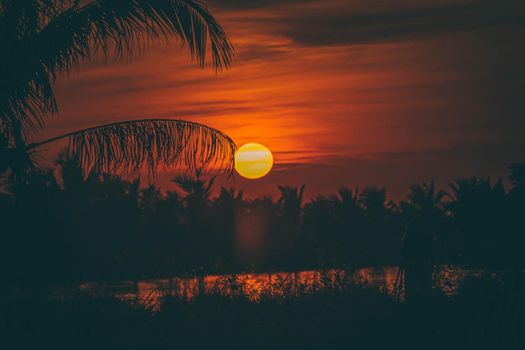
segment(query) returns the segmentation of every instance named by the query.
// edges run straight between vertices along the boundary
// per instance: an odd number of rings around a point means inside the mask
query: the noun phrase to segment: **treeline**
[[[279,186],[280,196],[275,200],[269,197],[250,199],[243,198],[243,193],[224,188],[215,188],[212,181],[180,176],[173,178],[180,190],[163,192],[155,185],[140,187],[140,180],[129,181],[117,176],[106,174],[84,174],[75,161],[60,156],[54,169],[35,169],[8,182],[0,199],[2,218],[2,265],[9,283],[24,283],[27,279],[49,281],[74,282],[93,279],[138,278],[171,275],[216,273],[246,270],[285,270],[399,263],[401,240],[407,223],[416,218],[423,219],[434,236],[434,259],[439,262],[467,263],[495,266],[521,266],[525,261],[522,253],[525,246],[525,164],[510,165],[510,187],[506,189],[501,180],[494,182],[487,178],[475,177],[457,179],[444,191],[436,189],[433,182],[412,186],[405,200],[398,202],[390,201],[385,189],[372,186],[360,189],[341,188],[335,195],[318,197],[306,202],[302,199],[304,187]]]

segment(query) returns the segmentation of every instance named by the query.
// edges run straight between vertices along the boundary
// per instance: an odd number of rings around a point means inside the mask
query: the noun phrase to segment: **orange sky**
[[[479,175],[504,176],[506,164],[515,161],[524,161],[525,63],[525,7],[522,1],[402,1],[329,0],[272,2],[263,0],[243,1],[214,0],[209,6],[229,34],[237,51],[231,70],[216,74],[209,68],[200,70],[177,43],[152,49],[129,63],[83,63],[78,72],[58,83],[59,114],[39,138],[78,128],[120,120],[156,117],[174,117],[201,122],[227,132],[239,146],[247,142],[260,142],[274,151],[276,169],[264,180],[250,181],[237,178],[227,185],[247,189],[248,195],[275,194],[275,184],[307,184],[307,196],[335,191],[340,185],[352,186],[371,184],[384,185],[395,198],[405,193],[409,184],[434,178],[443,185],[456,176]]]

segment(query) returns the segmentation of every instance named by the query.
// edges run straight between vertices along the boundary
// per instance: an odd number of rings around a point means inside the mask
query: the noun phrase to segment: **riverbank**
[[[239,348],[262,349],[305,349],[390,348],[438,349],[451,348],[474,349],[517,349],[524,344],[524,295],[518,287],[500,283],[493,279],[478,277],[463,280],[456,294],[450,297],[438,292],[425,302],[415,305],[403,302],[380,289],[349,283],[344,286],[338,285],[320,290],[304,290],[300,293],[283,294],[278,298],[263,294],[256,302],[240,291],[229,295],[213,293],[197,296],[191,299],[168,295],[162,298],[156,310],[142,303],[83,293],[71,294],[58,298],[29,299],[8,302],[4,300],[2,321],[6,336],[1,342],[9,344],[17,344],[16,348],[56,348],[91,349],[95,348],[130,349],[188,348],[197,349],[235,349]]]
[[[156,303],[166,295],[189,299],[199,296],[210,294],[230,295],[241,292],[253,300],[257,300],[263,296],[279,297],[282,295],[299,294],[305,291],[317,292],[327,288],[345,289],[347,285],[357,285],[365,287],[378,289],[388,294],[395,295],[395,286],[399,268],[395,266],[380,266],[349,269],[306,270],[289,272],[285,271],[262,273],[248,273],[190,276],[171,276],[163,278],[153,278],[140,280],[102,281],[85,282],[67,288],[56,286],[49,289],[52,294],[60,296],[70,293],[83,292],[91,295],[115,297],[123,300]],[[502,282],[506,279],[512,278],[513,270],[491,269],[485,269],[461,265],[440,265],[434,267],[434,288],[437,293],[442,293],[448,296],[456,294],[461,284],[465,279],[483,277]],[[525,276],[523,270],[521,276]]]

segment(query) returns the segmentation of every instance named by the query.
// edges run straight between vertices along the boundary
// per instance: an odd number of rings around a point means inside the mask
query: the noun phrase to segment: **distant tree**
[[[218,208],[224,208],[225,211],[235,211],[235,209],[244,206],[244,191],[242,190],[237,191],[231,187],[230,189],[223,187],[221,187],[220,193],[214,202],[214,206]]]
[[[178,174],[172,180],[184,193],[182,200],[184,211],[184,219],[187,229],[189,246],[195,249],[191,252],[187,251],[187,260],[192,262],[200,268],[213,265],[214,247],[215,240],[219,238],[213,235],[214,229],[211,222],[211,213],[212,205],[211,198],[213,189],[214,179],[205,180],[187,175],[182,175]]]
[[[212,210],[215,250],[217,264],[216,268],[221,271],[236,264],[235,258],[236,240],[240,234],[239,230],[243,229],[245,220],[247,220],[251,214],[249,210],[249,203],[245,200],[243,190],[235,191],[235,189],[222,187],[219,194],[213,203],[213,210]]]
[[[507,211],[509,216],[507,227],[509,237],[509,249],[508,254],[514,258],[512,262],[515,267],[522,268],[525,264],[525,259],[523,256],[523,252],[525,249],[525,163],[514,163],[509,166],[510,174],[509,179],[512,185],[508,195],[509,202]]]
[[[442,214],[444,200],[448,195],[446,191],[440,190],[436,190],[434,180],[429,183],[424,183],[410,186],[410,192],[407,197],[407,201],[403,202],[414,210],[423,213],[424,216],[433,216]]]
[[[347,218],[357,218],[361,214],[360,201],[360,193],[359,188],[352,190],[346,187],[342,187],[337,191],[337,195],[334,199],[334,203],[340,212],[340,214],[338,214]]]
[[[386,192],[385,188],[378,188],[374,186],[365,187],[359,195],[359,201],[361,206],[366,210],[367,216],[373,220],[382,220],[386,216],[388,209],[387,205],[388,205],[387,199]]]
[[[402,212],[408,220],[416,216],[425,222],[434,230],[433,234],[435,235],[439,230],[443,228],[445,211],[444,207],[448,192],[441,190],[436,190],[434,180],[429,183],[425,183],[414,185],[412,185],[406,201],[402,201],[400,205]]]
[[[291,186],[283,186],[279,185],[278,188],[280,195],[277,203],[279,208],[279,215],[281,219],[282,238],[285,240],[284,245],[286,247],[293,245],[298,236],[301,222],[302,205],[305,186],[303,184],[300,188]]]
[[[139,199],[139,206],[142,211],[148,213],[153,213],[157,211],[157,207],[159,203],[162,199],[162,194],[159,187],[154,184],[149,184],[147,187],[140,190]]]
[[[314,198],[304,205],[303,214],[303,229],[301,233],[301,252],[302,260],[320,266],[330,266],[339,261],[345,248],[341,243],[347,233],[348,227],[342,227],[341,219],[334,210],[334,199],[321,196]]]
[[[364,210],[362,206],[360,195],[362,195],[358,187],[353,190],[343,187],[338,190],[337,194],[333,199],[333,219],[335,227],[336,237],[333,241],[333,249],[336,253],[334,255],[344,262],[354,262],[364,252],[363,242],[365,226],[364,217]]]
[[[280,212],[282,216],[288,218],[298,225],[298,222],[300,218],[301,208],[303,200],[305,185],[302,185],[300,188],[291,186],[283,186],[279,185],[278,189],[280,193],[280,196],[278,200],[278,204],[280,208]]]
[[[410,303],[422,301],[429,297],[432,292],[433,270],[436,263],[436,239],[444,228],[445,217],[443,207],[443,201],[448,194],[444,191],[436,191],[434,180],[429,183],[412,185],[406,201],[399,204],[405,217],[406,225],[402,241],[400,267],[404,272],[404,291],[406,300]]]
[[[209,180],[204,180],[186,175],[177,175],[171,180],[175,183],[180,187],[186,195],[184,199],[188,208],[202,209],[210,206],[210,202],[214,180],[213,178]]]
[[[397,250],[401,237],[397,224],[397,209],[393,201],[388,199],[385,188],[380,188],[373,186],[368,186],[363,189],[359,195],[359,201],[364,213],[363,225],[364,229],[360,240],[360,244],[362,252],[358,260],[363,261],[391,263],[399,258]]]
[[[525,163],[514,163],[509,165],[509,169],[511,172],[509,179],[513,185],[513,189],[521,189],[525,188]]]
[[[507,196],[502,181],[498,180],[493,186],[489,178],[474,177],[462,178],[450,184],[452,201],[447,205],[458,231],[458,238],[461,249],[466,258],[478,263],[501,262],[506,259],[504,246],[508,244]]]
[[[63,150],[59,153],[54,162],[54,164],[58,167],[59,171],[59,176],[62,187],[65,191],[70,193],[75,196],[81,196],[85,195],[86,181],[86,174],[79,161]],[[80,192],[85,192],[81,194]]]

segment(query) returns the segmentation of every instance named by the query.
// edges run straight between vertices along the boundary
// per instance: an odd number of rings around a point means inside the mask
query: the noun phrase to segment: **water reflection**
[[[357,285],[380,289],[393,295],[396,276],[398,271],[398,267],[382,267],[380,268],[363,268],[352,270],[341,270],[286,272],[252,274],[216,275],[188,278],[175,277],[167,279],[156,279],[134,282],[112,283],[86,283],[79,286],[82,290],[95,294],[111,295],[124,300],[137,301],[147,306],[156,307],[164,296],[168,295],[186,299],[191,299],[199,295],[217,294],[231,296],[244,296],[256,302],[262,298],[277,298],[311,292],[316,292],[329,288],[335,289],[348,287],[350,285]],[[478,277],[486,273],[482,270],[466,269],[461,267],[447,265],[434,268],[434,285],[446,295],[450,296],[456,292],[461,281],[467,277]]]

